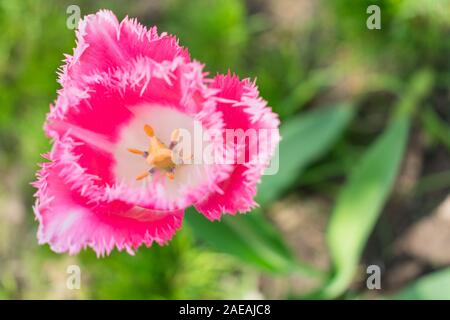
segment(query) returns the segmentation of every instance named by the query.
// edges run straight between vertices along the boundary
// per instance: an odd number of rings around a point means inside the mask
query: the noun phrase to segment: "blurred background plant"
[[[344,0],[326,1],[304,0],[253,0],[87,1],[0,0],[0,175],[0,298],[132,298],[155,299],[250,298],[384,298],[415,299],[450,298],[450,107],[450,1],[446,0]],[[49,104],[56,98],[56,72],[65,53],[72,53],[75,32],[66,27],[66,9],[71,4],[78,4],[83,15],[105,8],[113,10],[119,18],[129,15],[146,24],[177,35],[194,58],[206,63],[209,73],[227,72],[229,66],[242,77],[258,77],[259,90],[282,119],[279,174],[264,177],[257,196],[262,207],[250,214],[225,218],[220,222],[210,223],[192,210],[187,211],[184,227],[167,246],[140,249],[134,257],[118,252],[98,260],[90,250],[74,257],[53,254],[46,246],[38,246],[35,235],[37,226],[32,211],[34,189],[30,185],[42,153],[51,148],[41,129]],[[66,267],[72,264],[80,265],[82,272],[81,290],[67,290],[66,285]],[[366,286],[366,267],[373,264],[380,266],[382,273],[381,290],[368,290]],[[366,7],[376,3],[381,9],[381,30],[368,30]]]

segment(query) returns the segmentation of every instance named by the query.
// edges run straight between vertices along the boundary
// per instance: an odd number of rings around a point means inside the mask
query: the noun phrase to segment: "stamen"
[[[136,177],[136,180],[139,181],[147,177],[150,173],[148,172],[149,171],[145,172],[141,174]]]
[[[127,149],[127,150],[132,153],[144,156],[147,153],[145,152],[137,149],[129,148]]]

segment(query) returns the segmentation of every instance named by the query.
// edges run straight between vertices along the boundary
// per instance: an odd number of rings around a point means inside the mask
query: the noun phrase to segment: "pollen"
[[[166,146],[155,134],[153,129],[150,125],[146,124],[144,126],[144,132],[150,139],[148,151],[144,151],[137,149],[129,148],[128,151],[134,154],[142,156],[150,168],[136,177],[136,180],[142,180],[157,171],[163,172],[169,180],[174,180],[175,176],[175,170],[177,165],[173,162],[173,155],[174,149],[180,141],[179,129],[174,130],[171,135],[170,145]]]

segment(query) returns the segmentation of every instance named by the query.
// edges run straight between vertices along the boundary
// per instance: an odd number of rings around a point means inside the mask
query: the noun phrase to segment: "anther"
[[[138,150],[139,149],[128,148],[127,150],[132,153],[135,154],[136,154],[140,155],[145,156],[146,153],[148,156],[148,153],[144,151]]]
[[[147,124],[144,125],[144,130],[146,134],[150,137],[153,137],[154,135],[154,131],[152,127]]]

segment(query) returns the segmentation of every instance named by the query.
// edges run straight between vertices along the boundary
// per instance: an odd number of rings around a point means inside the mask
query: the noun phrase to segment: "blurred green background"
[[[450,299],[450,1],[446,0],[338,0],[332,1],[298,0],[84,1],[0,0],[0,299],[54,298],[139,299],[204,299],[209,298],[260,299],[357,299],[383,298]],[[264,177],[257,195],[261,208],[246,216],[228,217],[212,224],[190,209],[187,213],[183,228],[167,246],[140,249],[134,257],[117,252],[98,260],[90,250],[73,257],[52,253],[47,246],[38,246],[36,238],[37,223],[32,212],[34,190],[31,186],[40,156],[51,148],[41,129],[50,105],[57,95],[56,70],[62,63],[63,53],[73,53],[75,34],[66,27],[67,6],[78,4],[83,15],[105,8],[113,10],[120,20],[128,14],[147,26],[157,25],[160,31],[176,34],[194,58],[204,62],[210,74],[232,70],[242,77],[256,77],[261,94],[281,117],[283,141],[280,146],[280,169],[277,175]],[[82,274],[81,290],[70,290],[66,288],[67,265],[79,264]],[[368,30],[366,7],[375,3],[381,8],[381,30]],[[381,290],[368,290],[366,283],[368,265],[378,265],[381,271]]]

